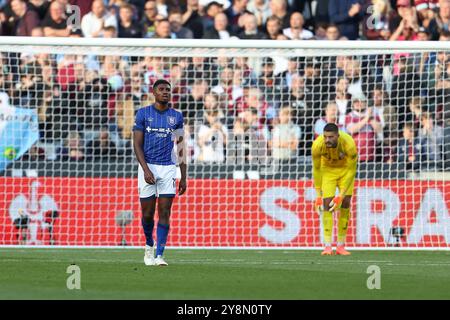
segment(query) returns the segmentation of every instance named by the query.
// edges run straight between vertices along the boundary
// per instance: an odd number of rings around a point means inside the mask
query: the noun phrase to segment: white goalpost
[[[450,42],[318,41],[115,39],[0,37],[0,246],[93,248],[141,247],[144,243],[137,183],[137,164],[132,147],[132,130],[137,109],[153,103],[152,84],[158,79],[167,79],[172,85],[172,106],[183,113],[188,155],[188,192],[174,200],[168,246],[181,248],[266,249],[315,249],[322,246],[321,221],[313,206],[316,195],[312,181],[311,144],[326,122],[334,122],[354,137],[360,156],[346,245],[353,249],[449,250],[450,244]]]

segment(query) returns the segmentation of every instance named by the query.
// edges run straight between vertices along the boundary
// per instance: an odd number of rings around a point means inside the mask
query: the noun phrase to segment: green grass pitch
[[[148,267],[143,264],[143,250],[127,249],[34,249],[0,248],[0,299],[169,299],[173,300],[196,299],[283,299],[290,300],[313,299],[450,299],[450,251],[353,251],[350,257],[339,256],[321,257],[319,251],[279,250],[179,250],[167,248],[165,256],[169,267]],[[77,264],[81,270],[81,290],[70,290],[66,288],[67,266]],[[367,289],[367,280],[371,275],[366,272],[370,265],[377,265],[381,272],[381,289]]]

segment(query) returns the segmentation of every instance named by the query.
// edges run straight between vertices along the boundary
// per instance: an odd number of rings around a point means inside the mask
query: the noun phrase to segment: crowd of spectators
[[[0,91],[7,94],[12,105],[36,109],[39,113],[41,142],[58,146],[51,158],[66,160],[97,160],[131,154],[132,128],[135,112],[141,107],[152,103],[151,87],[156,79],[165,78],[173,84],[173,106],[182,111],[185,118],[191,162],[222,163],[227,161],[228,148],[241,149],[245,161],[270,158],[289,163],[308,156],[313,138],[321,133],[325,122],[334,122],[355,138],[363,162],[405,163],[412,169],[429,168],[449,160],[450,124],[447,114],[450,107],[450,51],[437,52],[324,57],[275,57],[250,58],[221,56],[213,58],[199,57],[185,58],[109,56],[61,54],[1,53]],[[337,40],[450,41],[450,0],[148,0],[0,0],[0,34],[4,36],[36,36],[69,37],[206,39]],[[80,9],[79,26],[72,15]],[[32,153],[40,157],[43,153],[35,148]]]

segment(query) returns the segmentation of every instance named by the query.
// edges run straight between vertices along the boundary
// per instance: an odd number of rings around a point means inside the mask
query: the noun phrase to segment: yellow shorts
[[[322,177],[322,188],[323,198],[333,198],[336,194],[336,188],[338,188],[340,193],[346,186],[342,183],[344,183],[344,176],[346,171],[340,168],[322,168],[323,172]],[[352,196],[354,188],[354,179],[349,188],[345,194],[345,196]]]

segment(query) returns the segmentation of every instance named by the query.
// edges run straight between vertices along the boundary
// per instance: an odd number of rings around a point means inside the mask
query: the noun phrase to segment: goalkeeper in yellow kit
[[[353,192],[357,166],[357,149],[353,138],[348,134],[342,131],[334,123],[328,123],[324,128],[324,132],[314,142],[312,146],[313,176],[317,197],[315,204],[316,209],[321,213],[324,233],[325,249],[321,255],[333,255],[332,244],[333,216],[332,215],[334,211],[339,211],[338,230],[338,241],[336,250],[336,254],[341,255],[351,255],[344,247],[350,213],[351,199]],[[339,190],[339,194],[336,197],[336,186]]]

